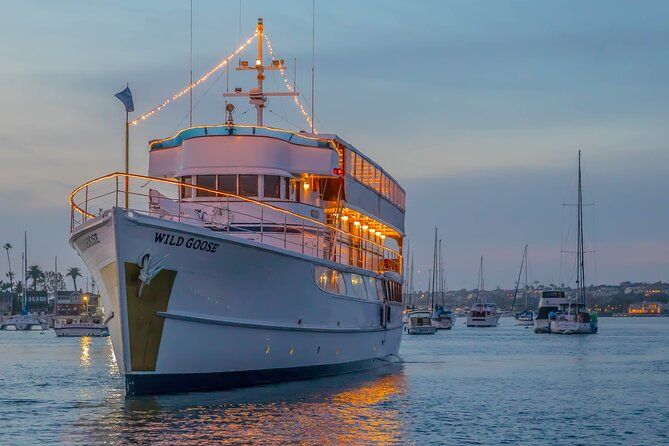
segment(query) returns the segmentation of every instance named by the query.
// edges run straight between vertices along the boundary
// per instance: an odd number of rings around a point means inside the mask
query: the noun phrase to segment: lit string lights
[[[299,100],[297,96],[293,96],[293,100],[305,119],[309,127],[313,126],[312,125],[312,119],[307,112]],[[284,69],[280,67],[279,71],[282,77],[287,89],[291,92],[295,92],[293,87],[288,80]],[[277,60],[274,53],[273,48],[267,34],[263,33],[273,61]],[[313,131],[316,135],[318,132],[317,130],[314,125]]]
[[[257,31],[232,53],[215,66],[208,71],[200,78],[185,88],[175,94],[170,98],[166,99],[160,104],[148,112],[142,115],[138,118],[130,121],[131,125],[135,126],[154,115],[170,103],[177,100],[208,79],[212,75],[227,65],[233,58],[247,47],[257,36]]]

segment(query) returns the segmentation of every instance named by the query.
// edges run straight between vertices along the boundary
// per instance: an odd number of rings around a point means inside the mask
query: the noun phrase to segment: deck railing
[[[197,226],[281,248],[347,265],[380,272],[391,271],[402,274],[402,257],[398,251],[387,247],[377,241],[350,233],[317,220],[266,202],[174,180],[150,177],[136,174],[113,173],[92,180],[76,188],[70,195],[69,200],[71,208],[71,232],[87,221],[114,207],[120,207],[137,213]],[[183,196],[196,198],[181,198]]]

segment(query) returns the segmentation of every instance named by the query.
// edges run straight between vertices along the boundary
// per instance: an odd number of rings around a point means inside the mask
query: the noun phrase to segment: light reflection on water
[[[669,392],[669,318],[653,321],[600,319],[601,334],[584,337],[537,336],[505,319],[497,329],[468,329],[458,324],[453,331],[426,337],[404,337],[401,355],[406,363],[370,372],[221,392],[126,398],[108,338],[57,338],[52,334],[0,332],[0,407],[11,410],[0,410],[0,444],[197,444],[421,444],[668,444]]]

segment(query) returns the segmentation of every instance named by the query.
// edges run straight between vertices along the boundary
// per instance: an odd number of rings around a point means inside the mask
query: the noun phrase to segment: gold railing
[[[250,198],[173,180],[116,172],[92,180],[78,187],[69,196],[71,211],[71,232],[87,221],[114,207],[121,207],[127,210],[155,217],[186,223],[245,238],[252,238],[263,243],[347,265],[380,272],[393,271],[402,274],[402,257],[400,253],[375,241],[343,230],[278,206]],[[180,198],[185,195],[194,198]]]

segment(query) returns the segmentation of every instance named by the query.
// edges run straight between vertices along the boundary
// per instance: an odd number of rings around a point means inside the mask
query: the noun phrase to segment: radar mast
[[[235,88],[235,91],[231,93],[224,93],[223,97],[249,97],[249,103],[256,107],[257,117],[257,125],[263,126],[263,112],[269,97],[283,96],[298,97],[298,92],[265,92],[263,89],[263,82],[265,78],[265,71],[278,70],[285,70],[284,59],[272,60],[271,65],[264,65],[263,56],[263,45],[264,33],[263,18],[258,18],[256,34],[257,34],[257,56],[254,66],[249,66],[249,62],[240,59],[236,71],[243,71],[256,70],[257,88],[252,88],[247,92],[243,92],[241,88]]]

